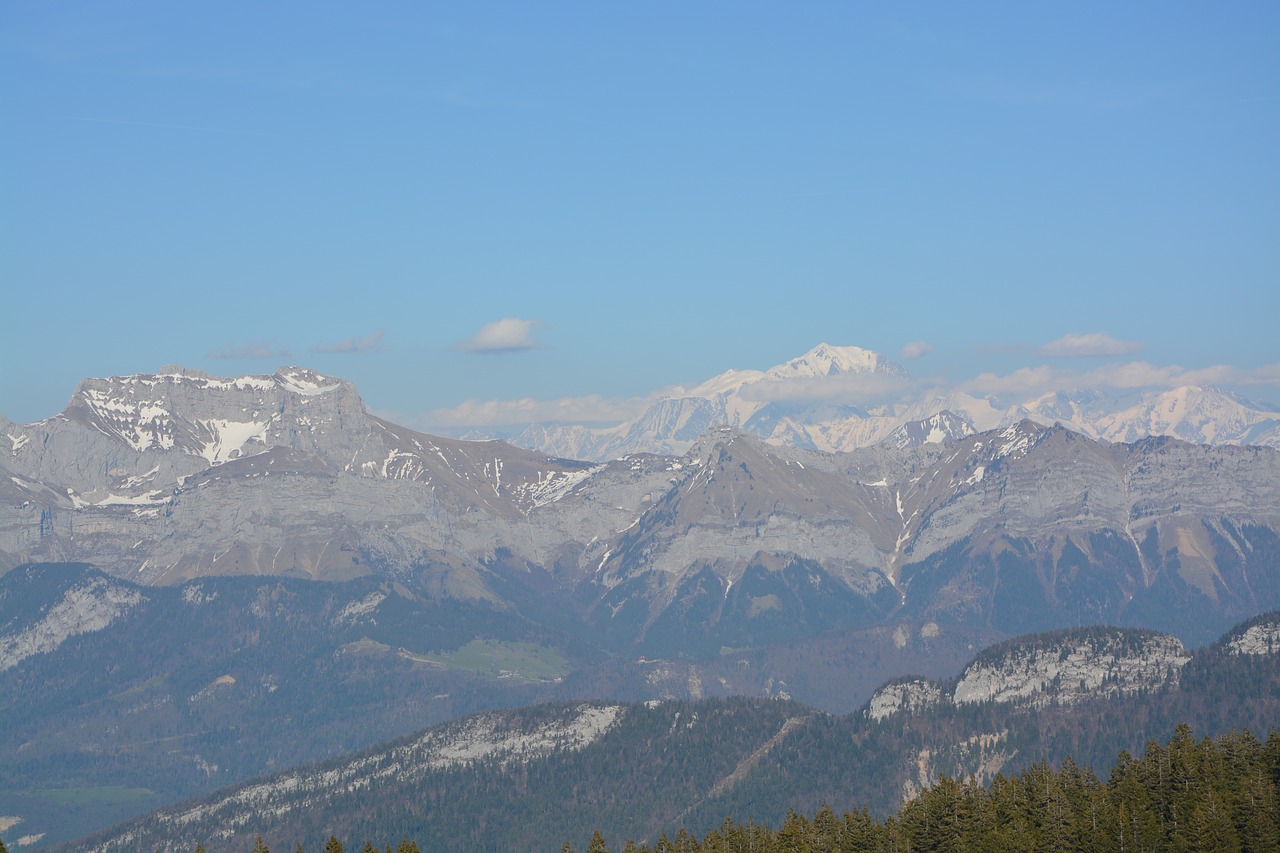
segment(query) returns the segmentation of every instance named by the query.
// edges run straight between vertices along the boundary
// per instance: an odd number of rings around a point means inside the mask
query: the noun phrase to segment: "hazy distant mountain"
[[[680,455],[705,431],[714,426],[736,426],[772,444],[828,451],[847,451],[885,441],[939,441],[1030,419],[1046,425],[1060,424],[1097,439],[1131,442],[1150,435],[1168,435],[1195,443],[1280,446],[1280,412],[1271,411],[1218,388],[1193,386],[1115,396],[1089,388],[1019,400],[955,393],[904,402],[908,371],[872,351],[850,346],[836,347],[824,343],[798,358],[764,371],[732,369],[695,387],[668,392],[636,419],[615,426],[594,428],[579,424],[532,424],[510,440],[516,445],[571,458],[604,460],[641,452]],[[877,398],[891,401],[867,407],[839,402],[842,391],[852,400],[867,389],[878,391]],[[937,418],[946,411],[946,417],[927,430],[910,426]],[[823,402],[805,402],[820,394]]]

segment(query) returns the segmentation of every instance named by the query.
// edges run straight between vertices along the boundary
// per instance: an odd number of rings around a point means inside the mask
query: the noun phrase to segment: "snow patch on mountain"
[[[272,421],[237,421],[218,419],[211,419],[198,421],[212,436],[204,443],[199,452],[212,466],[242,456],[245,445],[252,441],[257,441],[265,450],[268,429]]]

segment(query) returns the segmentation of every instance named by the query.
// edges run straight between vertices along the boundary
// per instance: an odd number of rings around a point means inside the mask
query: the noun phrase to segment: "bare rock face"
[[[866,714],[870,719],[878,721],[883,720],[900,711],[918,713],[942,702],[943,696],[941,688],[932,682],[922,679],[911,679],[886,685],[876,692],[869,703]]]
[[[951,698],[956,705],[988,701],[1003,703],[1015,702],[1037,708],[1050,703],[1070,704],[1102,696],[1123,695],[1176,683],[1177,674],[1190,659],[1178,638],[1146,632],[1141,633],[1102,629],[1092,629],[1087,632],[1068,634],[1038,642],[998,648],[982,656],[963,672]]]
[[[1050,704],[1069,705],[1105,697],[1123,696],[1177,685],[1180,671],[1192,658],[1176,637],[1151,631],[1090,627],[1022,638],[989,648],[972,661],[955,681],[943,684],[922,679],[907,679],[884,685],[871,699],[866,714],[879,721],[900,712],[919,713],[939,704],[958,706],[983,702],[1013,705],[1023,708],[1042,708]]]
[[[133,587],[98,576],[85,579],[63,590],[58,600],[25,625],[0,624],[0,672],[10,668],[31,656],[52,651],[72,637],[102,630],[143,600],[143,595]]]
[[[1259,656],[1280,654],[1280,621],[1272,616],[1264,618],[1248,626],[1227,641],[1226,648],[1231,655],[1250,655]]]

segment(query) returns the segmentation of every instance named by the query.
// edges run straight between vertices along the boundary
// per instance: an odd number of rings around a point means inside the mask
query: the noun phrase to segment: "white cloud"
[[[225,346],[209,353],[209,358],[234,360],[241,359],[261,359],[281,357],[287,357],[292,354],[286,349],[276,348],[270,338],[248,342],[238,346]]]
[[[468,340],[458,345],[460,349],[473,352],[505,352],[532,349],[543,345],[532,336],[534,331],[543,328],[545,324],[538,320],[517,318],[503,318],[484,325]]]
[[[313,346],[310,352],[327,354],[340,353],[359,353],[372,352],[381,350],[381,340],[384,334],[382,330],[378,330],[363,338],[352,337],[333,343]]]
[[[1142,342],[1119,340],[1106,333],[1096,332],[1083,334],[1079,333],[1070,333],[1043,345],[1037,349],[1037,354],[1043,357],[1079,357],[1116,356],[1129,355],[1142,349]]]
[[[1036,393],[1050,389],[1062,375],[1062,371],[1055,371],[1046,365],[1033,368],[1020,368],[1012,373],[1003,375],[987,372],[959,384],[955,390],[971,394],[1009,394]]]
[[[905,360],[914,360],[922,357],[932,351],[932,346],[924,340],[917,340],[907,344],[900,350],[900,357]]]

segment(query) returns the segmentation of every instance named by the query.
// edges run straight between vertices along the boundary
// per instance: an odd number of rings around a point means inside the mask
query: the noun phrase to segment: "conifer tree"
[[[331,835],[323,850],[323,853],[344,853],[344,849],[343,846],[335,836]]]
[[[252,853],[270,853],[269,849],[261,835],[257,836],[255,844],[252,850]]]

